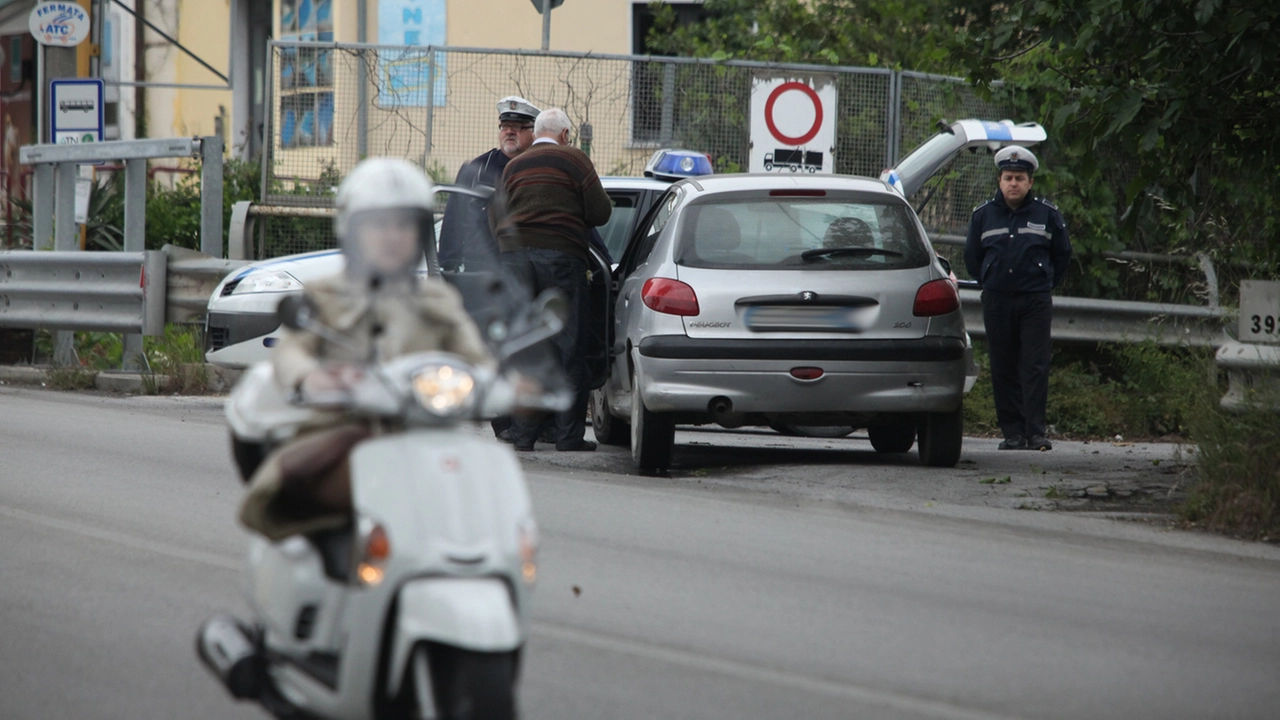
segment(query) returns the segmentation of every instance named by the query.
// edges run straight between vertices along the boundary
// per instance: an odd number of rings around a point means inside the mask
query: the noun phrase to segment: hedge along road
[[[1270,716],[1280,698],[1280,620],[1273,611],[1280,588],[1280,549],[1068,513],[1010,510],[1016,494],[1069,465],[1074,477],[1133,479],[1166,466],[1171,448],[1060,445],[1051,454],[996,453],[993,441],[971,440],[960,468],[943,471],[874,455],[864,440],[818,441],[759,434],[682,432],[672,478],[631,476],[623,450],[571,455],[547,450],[523,457],[543,535],[542,564],[521,691],[525,718],[891,717],[896,718]],[[125,398],[0,387],[5,430],[0,436],[0,574],[0,622],[6,629],[0,664],[6,670],[0,717],[260,717],[232,703],[195,661],[190,639],[200,618],[220,607],[242,612],[237,568],[244,539],[232,520],[240,490],[232,476],[217,399]],[[1009,484],[978,482],[1008,473]]]

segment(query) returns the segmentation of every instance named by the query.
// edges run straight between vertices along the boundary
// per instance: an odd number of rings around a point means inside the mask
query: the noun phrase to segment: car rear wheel
[[[904,453],[910,450],[916,439],[916,428],[910,425],[880,425],[867,428],[869,439],[874,449],[880,453]]]
[[[631,429],[631,447],[633,459],[641,474],[656,474],[666,471],[669,466],[674,439],[674,427],[673,416],[669,414],[651,412],[645,407],[640,391],[637,371],[633,370],[632,378]]]
[[[613,417],[608,408],[608,401],[602,388],[590,391],[590,411],[593,430],[597,441],[608,445],[625,446],[629,442],[630,436],[629,422]]]
[[[918,428],[918,450],[921,461],[926,465],[934,467],[954,467],[960,458],[963,438],[963,407],[961,403],[953,412],[927,413]]]

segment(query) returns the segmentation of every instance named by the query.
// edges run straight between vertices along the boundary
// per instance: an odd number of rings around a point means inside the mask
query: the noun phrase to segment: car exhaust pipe
[[[218,615],[208,620],[200,627],[196,639],[197,654],[203,662],[236,699],[256,699],[261,693],[263,673],[261,657],[250,634],[235,618],[225,615]]]
[[[734,429],[742,427],[746,421],[745,415],[733,412],[733,402],[728,398],[721,395],[712,399],[708,404],[708,410],[714,422],[728,429]]]

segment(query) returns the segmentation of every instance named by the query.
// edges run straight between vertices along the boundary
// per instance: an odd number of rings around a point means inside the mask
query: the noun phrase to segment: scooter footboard
[[[501,580],[491,577],[475,578],[426,578],[409,582],[400,589],[390,668],[403,669],[414,646],[421,641],[432,641],[460,648],[482,652],[506,652],[519,648],[524,640],[509,590]],[[392,672],[388,679],[393,686],[387,689],[394,693],[402,672]]]

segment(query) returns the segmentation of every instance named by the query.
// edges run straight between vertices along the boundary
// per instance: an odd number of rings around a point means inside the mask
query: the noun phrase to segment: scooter
[[[341,398],[314,398],[316,404],[394,431],[380,432],[354,446],[349,457],[353,512],[350,527],[272,541],[255,535],[249,543],[246,595],[254,617],[248,623],[224,614],[207,620],[197,634],[197,654],[235,698],[255,701],[278,718],[514,718],[516,710],[515,688],[527,629],[530,595],[536,579],[537,528],[521,467],[509,447],[459,427],[464,422],[509,412],[514,406],[559,409],[570,405],[569,395],[543,392],[534,397],[497,369],[471,366],[456,355],[436,352],[404,356],[366,368]],[[307,401],[293,402],[278,390],[267,362],[248,371],[226,405],[234,439],[244,447],[281,443],[312,415]],[[499,358],[511,356],[558,332],[563,318],[553,307],[557,299],[540,298],[529,311],[527,329],[502,345]],[[300,297],[281,304],[282,323],[323,333]]]

